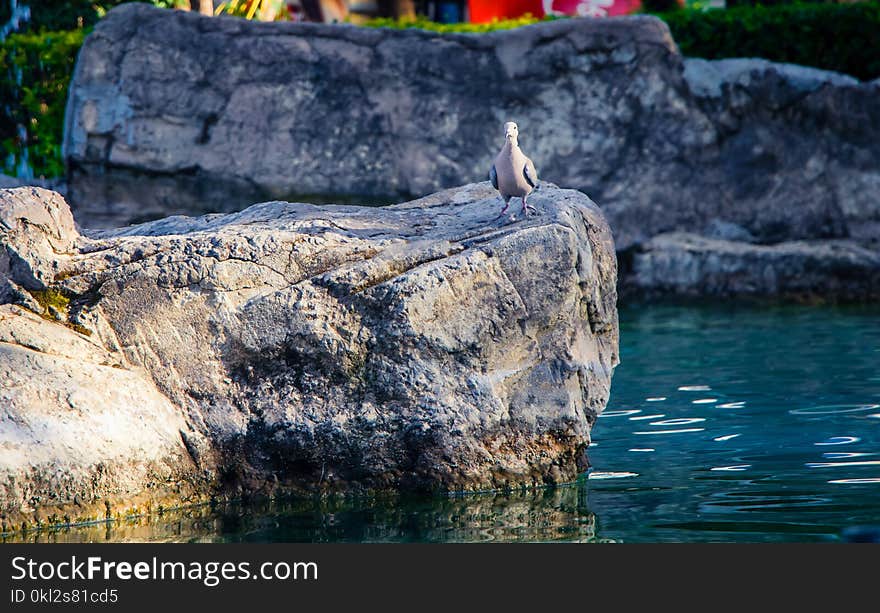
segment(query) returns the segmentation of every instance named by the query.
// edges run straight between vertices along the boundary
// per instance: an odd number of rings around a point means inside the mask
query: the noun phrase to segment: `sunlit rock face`
[[[615,252],[610,230],[597,206],[582,193],[545,184],[529,198],[538,215],[495,220],[501,205],[497,193],[484,181],[387,208],[268,202],[234,214],[168,218],[119,230],[79,232],[64,200],[56,193],[32,187],[0,191],[0,375],[4,412],[0,414],[0,507],[7,527],[38,521],[74,520],[185,502],[252,493],[417,489],[457,491],[537,485],[573,480],[585,467],[591,426],[605,405],[618,352]]]
[[[736,225],[761,246],[788,241],[846,240],[876,252],[880,233],[880,81],[862,83],[845,75],[756,59],[704,60],[681,57],[662,20],[647,16],[606,19],[568,19],[482,35],[444,34],[319,24],[253,23],[130,4],[112,10],[88,38],[80,55],[70,91],[65,139],[73,213],[83,227],[114,227],[170,215],[236,211],[256,201],[277,198],[309,202],[384,204],[483,179],[497,150],[503,122],[517,121],[523,147],[545,179],[584,192],[601,204],[614,232],[628,289],[645,293],[679,293],[671,284],[643,285],[663,271],[637,277],[630,264],[651,238],[671,231],[705,235],[707,226]],[[832,272],[812,292],[821,295],[840,279]],[[787,274],[768,259],[772,274]],[[652,261],[641,257],[642,271]]]

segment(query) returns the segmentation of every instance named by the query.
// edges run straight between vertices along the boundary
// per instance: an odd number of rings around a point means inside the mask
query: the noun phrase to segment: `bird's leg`
[[[534,206],[527,204],[527,196],[522,196],[522,207],[521,211],[524,215],[528,216],[530,211],[536,214],[538,213]]]
[[[504,201],[504,206],[500,213],[499,214],[493,221],[495,221],[501,218],[506,212],[509,206],[510,197],[502,197]]]

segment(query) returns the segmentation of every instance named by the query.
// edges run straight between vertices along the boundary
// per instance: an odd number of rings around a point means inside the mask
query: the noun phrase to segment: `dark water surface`
[[[592,473],[574,485],[537,492],[351,502],[299,501],[203,508],[162,517],[33,534],[33,541],[166,540],[251,541],[363,541],[610,540],[628,542],[679,541],[836,541],[852,526],[880,526],[880,309],[856,308],[642,306],[621,311],[621,363],[614,376],[611,402],[593,431]]]

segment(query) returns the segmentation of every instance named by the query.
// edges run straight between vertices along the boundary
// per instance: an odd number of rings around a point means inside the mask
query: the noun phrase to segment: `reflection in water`
[[[876,418],[880,404],[880,310],[864,308],[828,309],[785,307],[760,309],[720,307],[709,309],[649,305],[621,311],[621,364],[615,374],[609,407],[594,428],[590,454],[594,472],[572,486],[518,493],[354,501],[305,501],[202,507],[157,518],[30,534],[23,538],[44,541],[158,540],[163,541],[598,541],[815,541],[865,538],[880,531],[880,421]]]
[[[6,540],[44,542],[110,542],[131,541],[246,542],[269,541],[298,542],[377,542],[556,541],[592,542],[596,540],[596,519],[587,506],[587,488],[582,483],[550,489],[506,494],[480,494],[433,498],[387,498],[383,500],[275,500],[245,505],[230,504],[213,507],[205,506],[166,513],[160,517],[142,518],[32,533],[23,539],[22,535],[10,535]]]
[[[740,432],[735,434],[732,434],[720,436],[713,439],[713,441],[718,442],[723,442],[741,436]]]
[[[848,462],[834,462],[812,463],[807,463],[806,466],[810,468],[841,467],[850,466],[863,466],[880,465],[880,461],[850,461]]]
[[[685,433],[700,432],[704,431],[704,428],[686,428],[682,429],[661,430],[645,431],[636,431],[631,434],[637,435],[659,435],[674,434]]]
[[[842,405],[826,405],[814,407],[795,409],[790,412],[796,415],[816,415],[839,414],[869,411],[880,408],[880,405],[874,404],[861,405],[846,404]]]
[[[641,412],[641,410],[608,410],[604,412],[598,417],[605,419],[613,417],[618,417],[631,415],[636,414]]]
[[[408,200],[407,195],[369,194],[358,196],[339,194],[293,194],[263,189],[252,182],[230,176],[206,175],[195,170],[170,174],[137,172],[123,168],[96,168],[89,165],[78,165],[71,168],[68,178],[67,200],[71,203],[75,218],[81,227],[96,229],[119,227],[163,218],[172,215],[196,216],[211,213],[228,213],[242,210],[252,204],[274,200],[319,204],[355,204],[371,206],[380,206]]]
[[[859,437],[849,436],[837,436],[835,437],[831,437],[824,441],[815,443],[816,446],[838,445],[842,445],[854,443],[859,442]]]
[[[667,419],[650,422],[650,426],[676,426],[687,425],[706,421],[706,419],[701,417],[695,417],[691,418],[681,418]]]

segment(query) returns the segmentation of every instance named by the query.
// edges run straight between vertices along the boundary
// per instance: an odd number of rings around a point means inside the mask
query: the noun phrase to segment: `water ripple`
[[[631,421],[638,421],[642,420],[655,419],[665,417],[665,414],[652,414],[654,415],[649,415],[633,417],[628,418]]]
[[[695,417],[691,418],[677,418],[650,422],[649,425],[666,426],[676,426],[687,425],[706,421],[706,419],[701,417]]]
[[[743,464],[741,465],[736,465],[726,466],[714,467],[709,470],[713,471],[722,471],[737,472],[744,471],[752,466],[749,464]]]
[[[839,462],[828,462],[806,463],[805,466],[811,468],[840,467],[853,466],[857,466],[880,465],[880,461],[872,460],[868,461],[861,461]]]
[[[636,414],[641,412],[641,409],[632,409],[628,410],[620,410],[606,411],[600,414],[599,417],[613,417],[626,416]]]
[[[689,428],[687,429],[661,430],[659,431],[636,431],[632,434],[639,435],[660,435],[664,434],[687,433],[704,431],[704,428]]]
[[[720,436],[713,439],[713,441],[720,442],[726,441],[741,436],[741,433],[735,433],[737,434],[732,434]]]
[[[841,414],[868,411],[874,410],[880,407],[878,404],[836,404],[834,405],[822,405],[814,407],[810,407],[790,410],[789,413],[797,415],[818,415]]]
[[[831,437],[822,442],[815,443],[816,446],[823,446],[838,445],[851,444],[862,440],[858,437],[852,436],[837,436],[835,437]]]
[[[638,476],[638,473],[630,472],[600,472],[596,471],[598,472],[593,472],[588,475],[588,480],[601,480],[625,478],[634,477]]]

